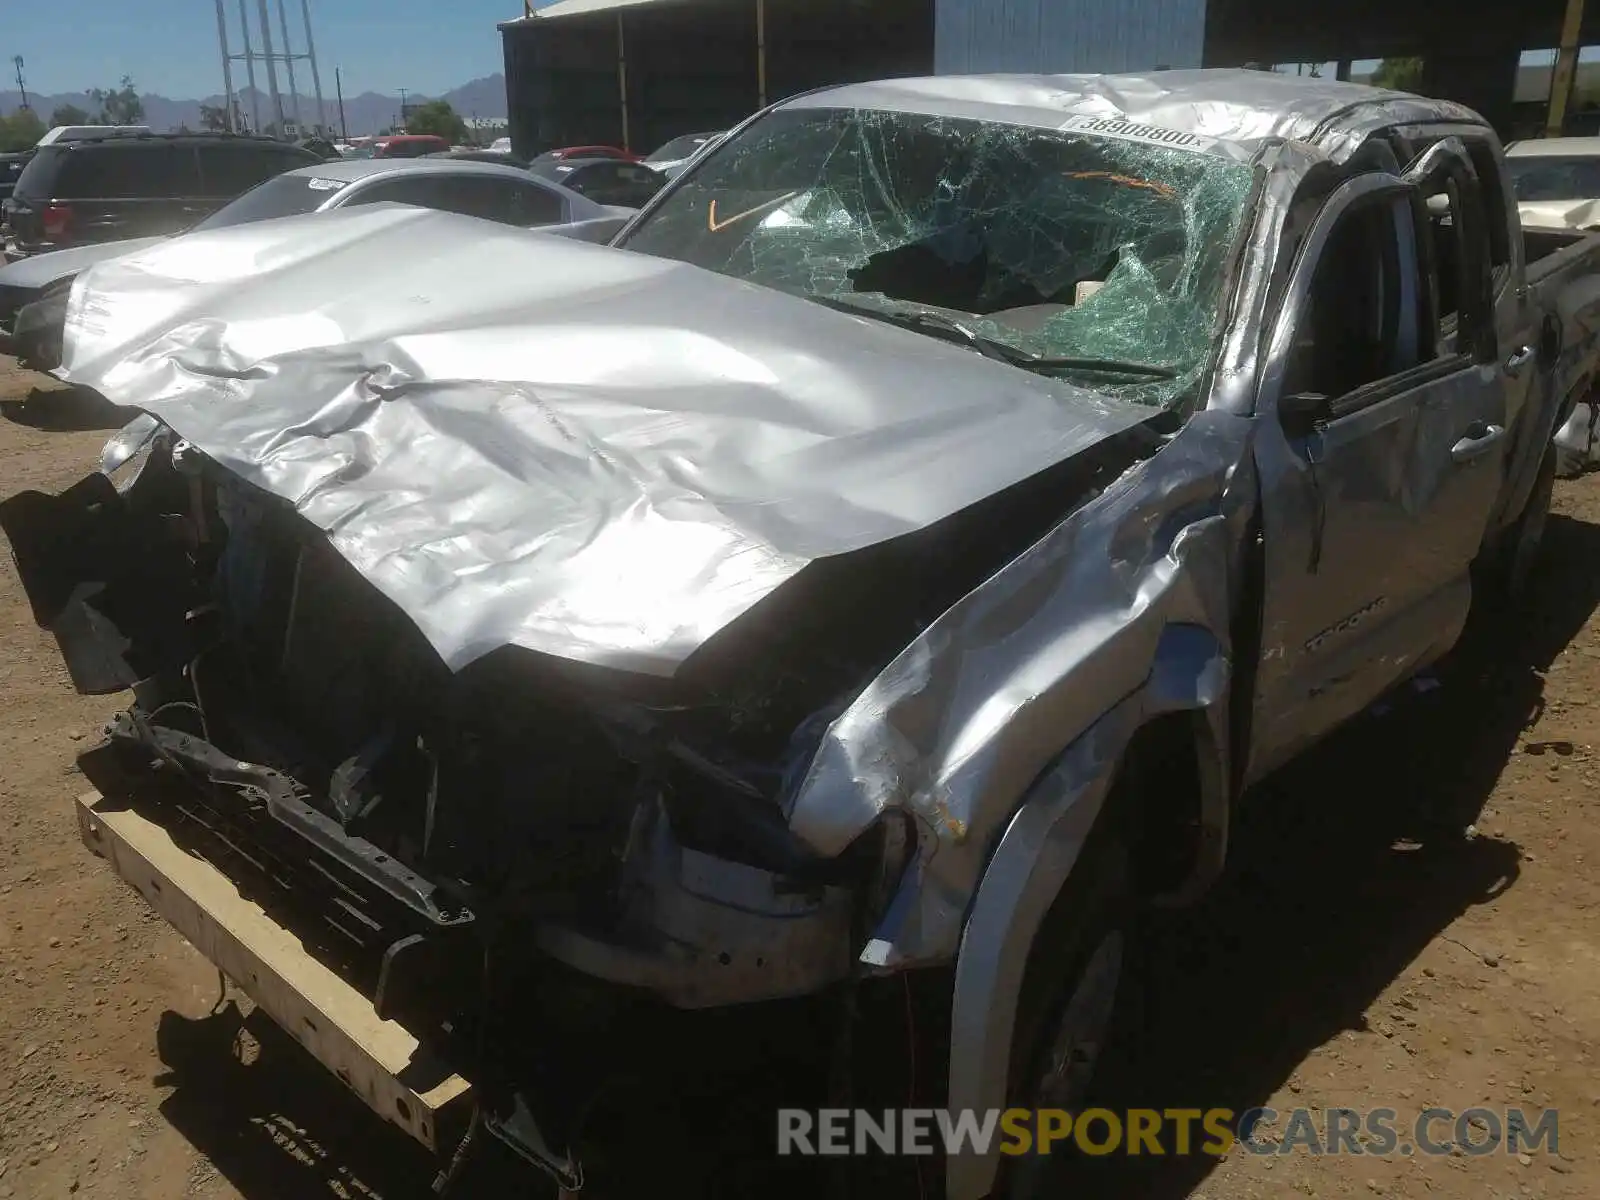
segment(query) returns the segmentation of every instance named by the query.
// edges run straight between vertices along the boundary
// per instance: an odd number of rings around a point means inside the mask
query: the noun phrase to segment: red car
[[[407,135],[385,135],[375,139],[371,144],[376,158],[412,158],[440,152],[447,152],[452,148],[445,138],[435,135]]]
[[[598,145],[563,147],[548,151],[536,157],[533,162],[538,163],[576,159],[610,158],[630,162],[642,162],[642,157],[625,150],[610,146]]]

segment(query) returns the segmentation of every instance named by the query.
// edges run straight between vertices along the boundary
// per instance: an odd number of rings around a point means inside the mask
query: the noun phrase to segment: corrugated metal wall
[[[1201,66],[1206,24],[1206,0],[936,0],[936,70],[940,73],[994,72],[1113,72]]]

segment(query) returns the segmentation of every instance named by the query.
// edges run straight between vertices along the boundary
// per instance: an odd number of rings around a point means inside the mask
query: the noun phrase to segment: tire
[[[1007,1106],[1080,1110],[1091,1093],[1095,1073],[1129,974],[1134,902],[1129,839],[1108,806],[1084,848],[1064,889],[1045,918],[1022,986],[1012,1044]],[[1049,1185],[1052,1156],[1034,1153],[1003,1159],[991,1200],[1040,1200],[1053,1194]]]

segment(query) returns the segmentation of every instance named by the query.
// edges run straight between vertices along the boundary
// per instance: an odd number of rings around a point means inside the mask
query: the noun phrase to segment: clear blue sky
[[[14,89],[10,58],[23,55],[29,92],[51,94],[113,85],[126,73],[141,90],[181,100],[222,92],[214,0],[94,0],[89,5],[16,0],[12,16],[0,22],[0,89]],[[522,0],[311,0],[312,24],[325,92],[332,95],[334,66],[341,66],[346,96],[369,90],[394,95],[399,90],[436,94],[472,79],[504,70],[496,22],[522,15]],[[296,50],[304,50],[299,0],[285,0]],[[230,49],[238,53],[238,0],[223,0],[229,17]],[[245,0],[251,16],[254,49],[262,49],[255,29],[258,0]],[[277,0],[272,0],[274,49],[279,49]],[[235,64],[235,87],[244,87],[242,64]]]

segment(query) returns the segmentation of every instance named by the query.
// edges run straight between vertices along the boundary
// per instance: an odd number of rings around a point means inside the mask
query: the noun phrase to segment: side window
[[[205,145],[197,148],[205,195],[214,198],[232,198],[287,169],[292,161],[274,148],[243,145]]]
[[[510,225],[516,221],[516,197],[512,186],[515,182],[490,176],[462,174],[450,177],[450,200],[446,206],[450,211]]]
[[[1340,218],[1321,250],[1306,298],[1297,316],[1295,338],[1286,367],[1283,395],[1313,394],[1334,399],[1414,367],[1422,361],[1417,279],[1417,249],[1410,222],[1398,219],[1402,209],[1391,197],[1353,204]]]
[[[1433,297],[1433,310],[1437,315],[1437,344],[1443,353],[1471,353],[1478,337],[1490,331],[1473,328],[1475,322],[1493,319],[1486,302],[1496,286],[1491,276],[1493,241],[1488,228],[1485,190],[1470,174],[1462,172],[1423,183],[1420,192],[1426,215],[1425,278]]]
[[[61,198],[96,199],[139,199],[187,197],[200,195],[198,170],[192,149],[175,147],[168,143],[156,142],[125,145],[101,145],[67,153],[58,187]]]
[[[513,223],[523,227],[529,227],[560,223],[566,219],[564,200],[555,193],[532,183],[517,182],[512,185],[515,192],[515,214]]]
[[[450,197],[448,176],[431,176],[399,179],[381,182],[365,189],[347,203],[352,205],[388,202],[408,204],[431,208],[448,208]]]
[[[1506,194],[1501,168],[1501,156],[1490,142],[1483,140],[1468,141],[1468,149],[1480,183],[1495,291],[1499,290],[1510,279],[1511,244],[1510,219],[1513,208]]]

